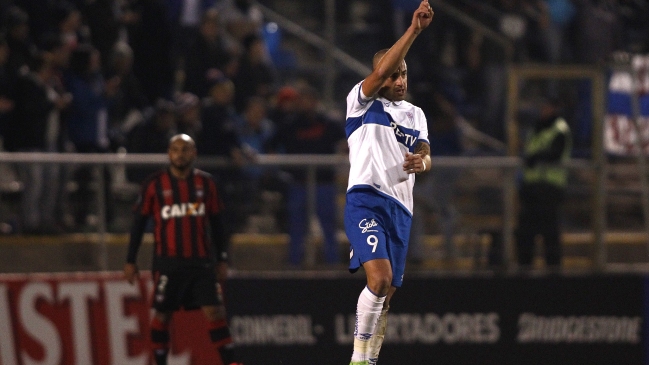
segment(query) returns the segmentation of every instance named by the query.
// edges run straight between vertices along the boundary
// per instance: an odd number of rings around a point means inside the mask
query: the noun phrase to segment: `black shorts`
[[[164,312],[175,311],[181,308],[188,310],[197,309],[204,306],[213,306],[223,304],[214,269],[210,264],[203,267],[186,267],[168,270],[162,269],[153,271],[154,284],[155,286],[152,301],[152,307],[160,312]]]

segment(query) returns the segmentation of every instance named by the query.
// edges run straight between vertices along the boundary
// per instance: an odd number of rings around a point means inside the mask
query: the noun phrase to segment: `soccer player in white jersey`
[[[390,298],[402,283],[411,224],[413,199],[412,192],[416,174],[429,170],[431,166],[430,149],[426,120],[422,110],[405,100],[407,88],[407,68],[404,58],[417,35],[431,23],[434,13],[427,0],[423,0],[413,15],[411,24],[401,38],[389,49],[380,51],[374,56],[372,73],[350,91],[347,98],[346,133],[349,147],[350,169],[345,211],[345,230],[351,243],[349,271],[354,272],[363,266],[367,279],[367,284],[358,298],[356,313],[356,327],[354,333],[354,346],[350,365],[365,365],[376,364],[385,333]]]

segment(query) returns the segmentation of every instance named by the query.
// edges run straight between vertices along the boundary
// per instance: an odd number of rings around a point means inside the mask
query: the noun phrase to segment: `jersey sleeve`
[[[154,210],[155,194],[155,184],[153,180],[148,180],[143,186],[135,204],[134,209],[134,213],[146,216],[152,215]]]
[[[425,114],[421,108],[417,108],[417,116],[415,119],[416,122],[415,129],[419,131],[418,141],[422,141],[430,144],[428,128],[428,123]]]
[[[371,97],[365,96],[362,91],[362,81],[354,86],[347,96],[347,118],[353,117],[362,116],[368,108],[370,103],[374,99]]]
[[[210,226],[211,241],[215,251],[215,257],[218,262],[228,262],[228,253],[231,233],[226,224],[224,214],[224,208],[222,200],[219,194],[216,182],[209,175],[205,177],[207,192],[205,204],[206,212]]]
[[[154,210],[153,206],[155,203],[155,180],[148,179],[143,185],[134,207],[134,216],[129,239],[127,258],[127,263],[136,264],[137,254],[142,241],[148,218],[151,216]]]
[[[374,99],[374,98],[365,96],[362,91],[362,82],[356,84],[347,97],[347,106],[345,128],[345,134],[347,138],[363,124],[363,117],[372,104]]]
[[[211,177],[207,177],[206,180],[207,194],[207,198],[205,202],[206,213],[210,215],[214,215],[219,214],[223,212],[223,202],[217,188],[215,181]]]

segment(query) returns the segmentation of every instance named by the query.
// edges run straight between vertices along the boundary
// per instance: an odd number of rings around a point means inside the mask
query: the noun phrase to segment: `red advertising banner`
[[[579,365],[648,364],[649,322],[646,317],[649,306],[649,278],[643,275],[587,275],[495,276],[491,275],[445,276],[410,273],[407,282],[392,300],[385,340],[381,352],[381,364],[490,365],[515,364],[562,364]],[[0,275],[0,365],[146,365],[151,363],[148,352],[150,310],[148,298],[152,287],[148,274],[133,286],[123,280],[120,273]],[[226,292],[232,332],[238,356],[245,365],[327,365],[348,363],[352,351],[356,300],[365,283],[364,277],[345,273],[316,275],[307,271],[236,275],[229,279]],[[207,324],[200,311],[176,313],[171,324],[172,350],[168,365],[202,364],[220,364],[219,358],[208,337]]]
[[[0,274],[0,365],[147,365],[151,363],[149,353],[149,326],[152,313],[150,306],[151,281],[149,273],[144,273],[136,285],[131,285],[122,278],[121,273],[68,273],[64,274]],[[169,365],[195,365],[220,364],[218,353],[209,340],[207,324],[201,311],[180,311],[174,315],[170,328],[171,342]]]

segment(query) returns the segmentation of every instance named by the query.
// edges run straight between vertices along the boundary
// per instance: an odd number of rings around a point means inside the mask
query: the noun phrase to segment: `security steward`
[[[520,189],[520,209],[518,227],[516,234],[518,261],[520,268],[524,270],[532,267],[536,237],[540,235],[543,239],[545,255],[545,262],[548,268],[556,270],[560,268],[562,255],[559,222],[559,214],[564,197],[564,193],[568,175],[566,164],[569,160],[572,148],[572,139],[570,129],[567,123],[560,115],[560,108],[559,101],[546,99],[542,103],[539,117],[525,144],[523,177]]]

